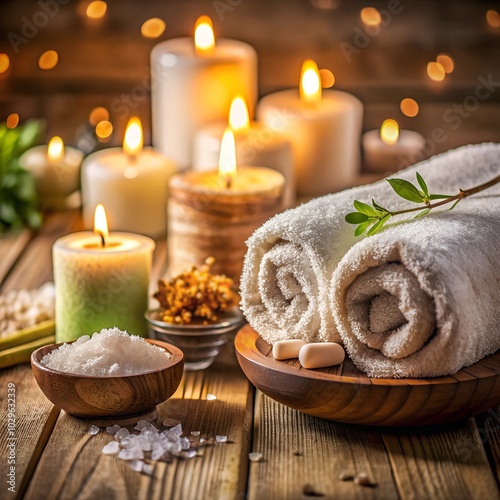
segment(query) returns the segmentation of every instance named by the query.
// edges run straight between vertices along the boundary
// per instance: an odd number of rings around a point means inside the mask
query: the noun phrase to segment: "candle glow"
[[[51,161],[61,161],[64,157],[64,144],[61,138],[56,136],[49,140],[47,153],[48,157]]]
[[[200,53],[207,53],[214,49],[215,44],[215,40],[212,21],[209,17],[204,15],[198,18],[195,25],[195,33],[194,38],[196,50]]]
[[[128,123],[125,134],[123,145],[123,149],[126,154],[132,158],[136,158],[138,154],[142,151],[143,147],[143,133],[142,124],[138,117],[131,117]]]
[[[219,161],[219,175],[225,179],[227,189],[231,187],[233,179],[237,172],[236,157],[236,150],[234,134],[230,129],[226,129],[221,142],[221,147]]]
[[[321,100],[322,96],[322,90],[320,74],[316,63],[312,60],[305,60],[302,66],[300,88],[300,97],[303,102],[311,103],[315,103]]]
[[[94,232],[99,235],[101,239],[101,243],[103,247],[105,246],[107,237],[108,239],[109,234],[106,215],[103,205],[99,204],[95,209],[94,222]]]
[[[395,120],[391,119],[386,119],[382,124],[380,131],[380,135],[381,139],[385,144],[390,145],[394,145],[398,141],[399,135],[399,125]]]
[[[231,129],[235,131],[248,129],[250,124],[248,108],[246,101],[241,96],[237,96],[239,97],[234,98],[231,104],[229,115],[229,125]]]
[[[446,73],[444,68],[441,63],[432,61],[434,62],[429,62],[427,66],[427,72],[429,77],[434,81],[440,81],[444,80]]]

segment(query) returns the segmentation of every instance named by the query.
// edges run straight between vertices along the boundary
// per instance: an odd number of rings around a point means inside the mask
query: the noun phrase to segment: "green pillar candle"
[[[74,340],[83,335],[90,335],[104,328],[117,327],[131,334],[146,336],[147,328],[144,316],[148,303],[148,287],[152,261],[152,255],[155,245],[153,240],[144,236],[130,233],[111,233],[105,240],[104,247],[100,235],[90,232],[80,232],[67,235],[57,240],[53,247],[54,278],[56,290],[56,342],[64,342]]]

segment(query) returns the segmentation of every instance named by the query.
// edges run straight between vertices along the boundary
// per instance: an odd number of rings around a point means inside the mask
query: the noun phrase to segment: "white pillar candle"
[[[33,176],[40,203],[43,208],[56,209],[66,208],[68,196],[78,190],[80,186],[80,168],[83,158],[83,153],[77,149],[65,146],[61,138],[56,136],[51,139],[48,145],[37,146],[26,151],[19,159],[20,166],[29,171]]]
[[[257,96],[257,59],[255,50],[247,44],[236,40],[224,39],[214,40],[210,19],[204,16],[198,20],[194,41],[191,37],[171,39],[158,44],[151,52],[153,145],[165,155],[174,159],[183,170],[192,164],[192,144],[195,132],[204,125],[214,120],[227,118],[232,99],[237,95],[243,95],[253,109]]]
[[[328,90],[322,92],[319,73],[316,64],[309,60],[303,64],[300,91],[292,90],[285,90],[268,95],[261,100],[257,109],[257,118],[266,126],[280,133],[291,142],[293,150],[295,174],[298,195],[317,196],[340,190],[353,184],[358,173],[360,160],[360,139],[363,111],[362,103],[354,96],[345,92]]]
[[[268,167],[282,173],[286,181],[284,197],[284,208],[295,206],[295,186],[293,170],[293,157],[290,143],[274,131],[254,121],[250,121],[247,104],[242,97],[237,97],[232,102],[229,115],[229,126],[235,135],[236,153],[236,161],[238,165]],[[212,170],[218,162],[223,134],[228,124],[226,121],[216,121],[204,127],[195,134],[194,147],[193,170],[198,171]]]
[[[423,149],[425,145],[425,140],[423,136],[417,132],[406,130],[399,130],[399,126],[395,120],[389,119],[384,122],[379,130],[371,130],[363,134],[364,170],[368,172],[393,173],[423,159],[421,155]]]
[[[98,204],[105,204],[110,226],[117,230],[134,232],[156,237],[166,233],[166,214],[168,179],[176,170],[175,164],[152,148],[142,148],[142,128],[137,118],[132,118],[129,122],[124,142],[124,148],[109,148],[89,155],[82,164],[82,183],[83,215],[85,228],[92,228],[94,211]]]
[[[102,329],[116,326],[129,333],[144,336],[148,333],[144,316],[148,303],[148,286],[152,260],[152,255],[155,245],[154,241],[144,236],[127,233],[116,233],[106,234],[107,228],[99,228],[97,223],[98,234],[91,232],[80,232],[67,235],[57,240],[53,247],[54,278],[56,290],[56,342],[63,342],[74,340],[83,335],[89,335]]]
[[[283,208],[284,176],[277,171],[262,167],[245,167],[236,169],[234,137],[230,130],[224,134],[222,143],[219,170],[181,173],[173,176],[170,182],[168,247],[169,273],[173,275],[191,268],[191,266],[203,264],[206,258],[211,256],[216,259],[213,268],[214,272],[226,274],[238,283],[246,250],[245,242],[255,229]]]

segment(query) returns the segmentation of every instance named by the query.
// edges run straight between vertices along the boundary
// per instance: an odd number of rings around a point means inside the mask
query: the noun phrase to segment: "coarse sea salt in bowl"
[[[137,337],[115,328],[96,333],[92,337],[84,336],[73,342],[48,345],[38,349],[31,356],[32,369],[36,380],[43,393],[54,405],[75,416],[86,418],[121,418],[144,414],[152,410],[159,404],[171,397],[179,385],[183,374],[184,356],[180,349],[165,342]]]

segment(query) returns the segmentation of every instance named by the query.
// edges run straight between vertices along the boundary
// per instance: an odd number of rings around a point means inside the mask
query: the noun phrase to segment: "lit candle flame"
[[[249,128],[250,122],[248,108],[246,102],[243,97],[237,96],[239,97],[234,98],[231,104],[229,115],[229,125],[233,131],[243,130]]]
[[[49,141],[48,146],[48,158],[52,161],[61,161],[64,157],[64,144],[61,138],[56,136]]]
[[[106,244],[106,239],[109,235],[106,214],[103,205],[99,204],[95,209],[94,222],[94,232],[100,236],[101,240],[101,245],[103,248]]]
[[[382,124],[380,130],[380,135],[381,139],[385,144],[390,145],[394,145],[398,141],[399,135],[399,126],[397,122],[393,119],[386,119]]]
[[[234,175],[235,177],[237,171],[236,158],[236,150],[234,134],[230,129],[226,129],[221,142],[221,147],[219,161],[219,175],[225,179],[226,187],[229,188],[232,186]]]
[[[205,15],[198,18],[195,25],[195,33],[194,38],[196,50],[200,53],[205,53],[209,52],[214,48],[215,44],[215,40],[212,21],[208,16]]]
[[[132,117],[128,122],[124,138],[123,149],[126,154],[134,160],[142,150],[143,146],[143,131],[141,121],[136,117]]]
[[[322,96],[322,90],[320,74],[316,63],[312,60],[305,60],[302,66],[300,88],[300,94],[301,98],[304,102],[313,103],[320,101]]]

